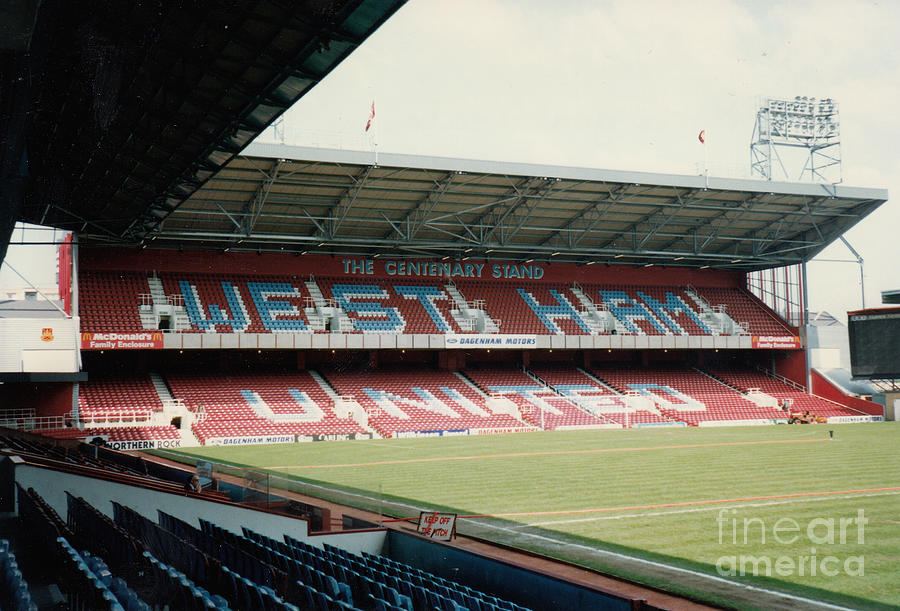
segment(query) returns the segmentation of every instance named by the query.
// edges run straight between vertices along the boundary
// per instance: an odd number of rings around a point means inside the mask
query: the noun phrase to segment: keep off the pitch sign
[[[421,512],[417,529],[418,533],[436,540],[449,541],[455,534],[457,514],[430,512]]]

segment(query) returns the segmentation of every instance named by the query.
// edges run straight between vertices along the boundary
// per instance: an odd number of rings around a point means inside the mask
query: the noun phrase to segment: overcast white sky
[[[830,96],[840,105],[844,185],[885,188],[900,195],[900,42],[900,2],[824,1],[782,2],[710,0],[679,1],[412,0],[284,117],[285,143],[359,149],[370,146],[363,130],[372,98],[376,99],[378,151],[685,174],[701,173],[704,153],[696,135],[705,128],[711,176],[749,177],[749,149],[756,110],[761,97]],[[880,306],[880,291],[900,288],[900,206],[889,201],[846,235],[865,260],[866,306]],[[858,266],[852,263],[810,263],[810,309],[829,311],[839,316],[861,306]],[[839,242],[819,256],[825,259],[853,259]],[[271,130],[259,140],[273,142]]]

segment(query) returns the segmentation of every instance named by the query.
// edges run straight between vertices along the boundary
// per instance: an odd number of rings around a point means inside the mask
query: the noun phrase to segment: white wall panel
[[[22,371],[37,373],[61,372],[72,373],[77,371],[76,360],[76,352],[73,350],[22,350]]]
[[[77,366],[80,337],[77,327],[77,319],[54,318],[50,319],[0,319],[0,372],[70,373],[77,371]]]

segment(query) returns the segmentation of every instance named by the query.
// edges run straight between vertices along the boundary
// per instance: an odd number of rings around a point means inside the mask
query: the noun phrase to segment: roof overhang
[[[735,269],[749,271],[806,262],[888,199],[887,190],[812,183],[789,183],[390,154],[275,145],[253,144],[227,164],[183,204],[146,233],[144,246],[343,254],[356,256],[479,257],[585,263],[656,264]]]
[[[111,243],[136,243],[155,230],[176,208],[272,122],[334,69],[406,1],[402,0],[304,0],[292,3],[273,0],[238,0],[223,3],[94,1],[88,4],[63,0],[42,0],[32,32],[28,32],[29,52],[12,51],[0,57],[10,69],[0,73],[0,105],[7,108],[14,93],[22,99],[21,110],[9,120],[26,142],[14,151],[0,150],[0,160],[14,168],[27,164],[27,190],[18,220],[72,230]]]

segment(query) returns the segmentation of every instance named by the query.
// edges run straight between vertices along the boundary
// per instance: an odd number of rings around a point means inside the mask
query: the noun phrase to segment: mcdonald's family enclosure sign
[[[107,333],[94,333],[86,332],[82,334],[81,349],[86,350],[117,349],[163,349],[163,332]]]

